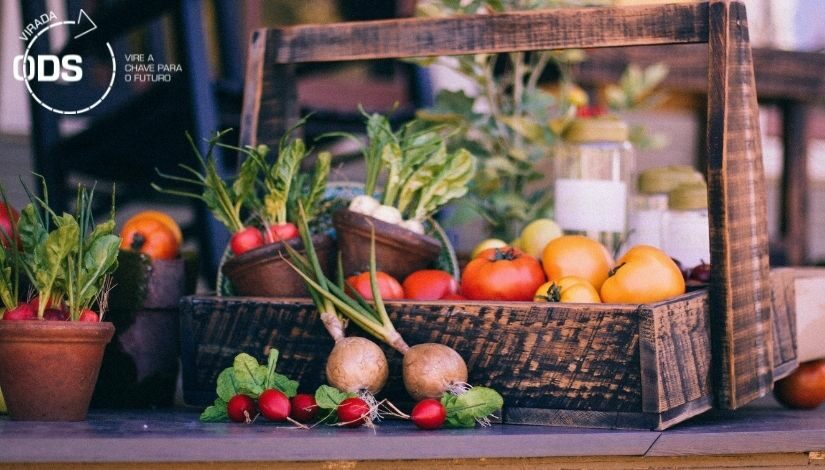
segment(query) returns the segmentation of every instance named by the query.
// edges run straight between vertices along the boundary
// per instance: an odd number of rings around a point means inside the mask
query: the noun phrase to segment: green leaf
[[[279,355],[279,351],[275,348],[270,348],[267,360],[267,373],[266,378],[264,384],[264,388],[271,388],[274,381],[274,377],[276,374],[276,368]]]
[[[233,365],[233,376],[236,388],[238,393],[246,394],[256,399],[264,389],[264,384],[266,380],[267,370],[266,366],[260,366],[255,358],[245,353],[240,353],[235,358]]]
[[[271,384],[269,388],[273,388],[278,390],[285,394],[287,397],[292,398],[297,394],[299,386],[299,382],[291,379],[284,375],[276,373],[273,377]]]
[[[335,410],[342,401],[355,395],[356,394],[346,393],[341,391],[336,388],[326,385],[322,385],[315,391],[315,400],[320,409]]]
[[[442,397],[442,403],[445,407],[447,412],[447,418],[446,425],[449,427],[473,427],[476,421],[485,419],[502,408],[503,404],[503,399],[499,393],[492,389],[485,387],[475,387],[460,395],[454,396],[448,394]]]
[[[241,164],[237,177],[232,185],[232,191],[235,197],[235,200],[249,202],[254,196],[255,185],[261,168],[259,163],[253,155],[248,155]],[[267,146],[261,146],[255,150],[249,150],[255,152],[263,158],[269,150]]]
[[[205,409],[198,419],[202,422],[224,422],[228,420],[227,407],[227,402],[218,397],[214,403]]]
[[[219,375],[217,379],[216,391],[219,398],[227,402],[234,396],[239,393],[235,383],[234,372],[233,367],[230,367],[223,370]]]
[[[320,211],[320,204],[326,192],[327,182],[331,168],[331,162],[332,156],[330,152],[320,152],[316,160],[312,180],[308,191],[306,197],[302,198],[302,203],[308,220],[312,220]]]

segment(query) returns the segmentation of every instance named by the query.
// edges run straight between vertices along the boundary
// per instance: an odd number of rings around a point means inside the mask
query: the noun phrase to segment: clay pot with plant
[[[8,243],[0,252],[0,296],[4,309],[0,323],[0,382],[11,419],[19,420],[77,421],[85,419],[106,345],[112,337],[115,327],[109,322],[101,321],[106,309],[108,291],[111,285],[110,274],[116,267],[120,237],[114,234],[114,207],[110,219],[95,226],[91,212],[93,192],[82,187],[78,189],[75,213],[58,215],[48,206],[47,189],[43,184],[43,199],[33,197],[12,227],[12,238],[4,231],[1,235],[10,240],[18,237],[21,243]],[[21,301],[20,282],[22,276],[27,277],[35,296],[28,302]]]
[[[366,115],[367,144],[362,150],[367,168],[363,194],[353,198],[347,208],[336,212],[333,216],[345,275],[368,271],[370,263],[370,242],[374,232],[377,269],[401,280],[412,272],[429,267],[440,254],[445,238],[432,236],[437,227],[430,217],[444,204],[465,194],[469,183],[475,175],[476,161],[473,155],[463,148],[453,152],[447,150],[443,128],[424,124],[418,120],[410,121],[396,130],[392,129],[388,118],[379,114]],[[384,187],[379,190],[378,182],[382,175],[385,179]]]
[[[181,165],[191,176],[184,177],[161,174],[165,178],[175,182],[191,184],[203,188],[201,193],[179,190],[165,189],[153,184],[155,189],[166,193],[196,198],[204,202],[218,221],[222,222],[233,234],[220,268],[231,284],[231,291],[237,295],[271,297],[306,297],[308,293],[302,281],[283,261],[284,247],[286,243],[299,250],[303,250],[296,226],[293,222],[299,201],[311,220],[322,211],[332,156],[327,152],[319,152],[312,175],[301,172],[301,164],[310,152],[301,139],[291,137],[293,128],[281,138],[276,156],[272,155],[267,145],[239,147],[222,144],[219,139],[229,131],[218,132],[209,142],[209,150],[204,157],[193,143],[193,149],[201,164],[201,170]],[[231,182],[226,182],[219,176],[213,152],[216,146],[237,152],[243,157],[237,174]],[[332,239],[320,230],[314,237],[326,270],[330,268],[334,246]],[[218,292],[223,291],[220,281]]]

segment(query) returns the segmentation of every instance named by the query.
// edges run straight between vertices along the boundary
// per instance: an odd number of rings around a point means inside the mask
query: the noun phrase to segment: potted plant
[[[300,201],[311,220],[323,210],[327,181],[331,164],[331,154],[322,151],[317,157],[314,172],[311,176],[301,172],[301,163],[310,153],[301,139],[290,137],[291,132],[287,132],[280,141],[277,154],[271,158],[269,146],[263,145],[240,148],[219,143],[225,131],[210,140],[208,153],[204,156],[191,144],[201,164],[202,170],[180,165],[195,178],[166,175],[162,176],[173,181],[193,184],[202,187],[201,194],[179,190],[171,190],[152,185],[159,191],[201,199],[218,219],[233,233],[220,270],[230,281],[233,293],[248,296],[283,297],[306,297],[307,292],[302,281],[283,261],[283,243],[289,243],[297,249],[301,249],[298,231],[293,221]],[[219,175],[213,153],[215,145],[239,152],[244,158],[232,183],[224,182]],[[315,236],[315,243],[328,269],[332,259],[333,243],[329,236],[320,231]]]
[[[424,269],[437,258],[441,250],[441,241],[426,233],[425,227],[431,215],[448,202],[465,194],[469,183],[475,175],[476,162],[474,156],[464,148],[451,152],[447,148],[443,128],[425,125],[421,120],[413,120],[396,130],[392,129],[387,117],[377,114],[365,114],[366,118],[367,143],[362,150],[366,165],[366,175],[363,195],[354,197],[347,208],[333,213],[333,224],[336,229],[345,275],[368,271],[370,259],[370,240],[374,228],[376,248],[377,269],[401,280],[415,270]],[[378,181],[383,175],[386,179],[383,188],[379,192]]]
[[[0,322],[0,386],[3,390],[11,419],[76,421],[85,419],[105,348],[115,329],[110,322],[101,321],[106,309],[106,297],[111,284],[109,275],[115,269],[120,238],[114,234],[114,204],[110,219],[95,226],[91,211],[93,192],[81,186],[78,190],[75,213],[58,215],[49,208],[46,188],[44,183],[42,199],[33,197],[13,225],[10,236],[3,230],[4,248],[0,249],[0,295],[5,309]],[[35,295],[28,303],[20,300],[20,274],[27,279]]]

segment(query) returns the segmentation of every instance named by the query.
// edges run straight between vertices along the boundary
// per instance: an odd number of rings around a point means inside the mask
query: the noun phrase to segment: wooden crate
[[[555,10],[452,18],[391,20],[257,30],[252,36],[247,65],[241,134],[241,143],[275,145],[283,132],[298,120],[295,75],[295,63],[576,48],[699,43],[708,43],[708,123],[707,150],[712,274],[708,294],[693,294],[666,303],[640,307],[520,306],[469,304],[465,306],[411,304],[397,311],[399,327],[411,344],[425,340],[444,340],[471,356],[471,368],[505,360],[499,370],[519,372],[510,380],[532,390],[533,396],[513,397],[515,409],[543,409],[541,419],[510,411],[506,419],[567,424],[649,425],[662,428],[710,407],[712,387],[718,407],[734,409],[768,392],[774,380],[774,364],[782,361],[785,373],[792,368],[795,355],[773,344],[781,338],[772,331],[792,324],[771,316],[771,302],[788,298],[784,295],[772,296],[769,279],[766,210],[757,105],[744,4],[723,0],[684,4]],[[300,349],[291,358],[313,372],[306,355],[327,351],[332,344],[299,327],[317,323],[305,303],[251,299],[192,299],[184,305],[184,328],[195,332],[184,348],[197,353],[187,383],[203,386],[200,367],[218,367],[200,355],[230,355],[268,345]],[[512,326],[509,319],[524,327],[523,342],[540,342],[541,347],[503,358],[461,343],[466,336],[488,337],[490,328],[503,332]],[[533,388],[540,368],[551,366],[560,360],[574,368],[552,378],[569,385],[561,390]],[[428,318],[434,328],[404,329],[415,317]],[[574,335],[577,341],[561,342],[571,349],[549,352],[564,335]],[[443,337],[436,326],[461,330],[455,337]],[[508,390],[512,384],[495,382],[501,375],[492,375],[490,384]],[[507,327],[501,325],[495,314],[508,314]],[[247,323],[236,323],[248,316],[255,318]],[[620,329],[625,340],[613,338]],[[288,335],[294,344],[282,342]]]
[[[488,302],[388,302],[393,322],[409,343],[438,342],[454,347],[468,363],[470,383],[496,388],[505,398],[504,423],[620,428],[664,429],[712,408],[710,321],[707,290],[702,290],[651,305],[583,305],[513,302],[492,305]],[[300,381],[302,390],[312,390],[325,382],[325,361],[334,344],[308,299],[278,299],[195,296],[181,302],[183,383],[184,400],[189,404],[206,405],[214,401],[216,376],[242,350],[263,361],[270,346],[280,349],[279,371]],[[772,274],[774,318],[793,319],[793,270],[778,270]],[[385,345],[384,350],[390,362],[390,378],[383,394],[400,405],[409,400],[401,381],[401,355]],[[775,373],[786,373],[795,367],[795,329],[781,326],[774,351],[786,351]],[[364,334],[351,326],[349,334]]]
[[[394,324],[409,343],[438,342],[454,348],[468,363],[470,384],[494,387],[505,399],[504,421],[510,423],[593,427],[662,429],[712,408],[710,329],[706,291],[700,291],[652,305],[607,305],[601,308],[566,304],[512,302],[493,305],[484,302],[388,303]],[[312,390],[325,382],[325,361],[334,344],[308,299],[189,297],[182,302],[184,400],[190,404],[206,405],[214,399],[217,374],[242,350],[263,360],[269,347],[280,350],[279,371],[300,381],[302,390]],[[390,365],[390,379],[382,395],[399,404],[409,400],[401,379],[401,355],[384,346]],[[349,334],[364,334],[351,326]]]

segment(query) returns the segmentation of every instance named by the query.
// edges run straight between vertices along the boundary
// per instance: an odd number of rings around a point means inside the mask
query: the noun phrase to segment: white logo
[[[116,64],[113,51],[109,42],[105,42],[105,48],[111,58],[111,74],[108,85],[100,97],[79,109],[61,109],[57,105],[53,106],[47,103],[32,90],[31,81],[42,82],[55,82],[60,81],[70,84],[79,82],[84,79],[83,58],[78,54],[68,54],[61,57],[50,54],[31,55],[31,48],[42,35],[53,28],[65,27],[69,29],[70,37],[77,39],[97,29],[97,25],[92,20],[85,11],[81,9],[76,20],[57,21],[57,16],[52,12],[42,15],[26,26],[20,36],[21,40],[29,40],[28,44],[23,55],[15,56],[13,63],[13,74],[15,79],[24,82],[29,93],[35,101],[45,108],[56,113],[68,115],[74,115],[84,113],[98,106],[110,92],[115,80],[116,70]]]

